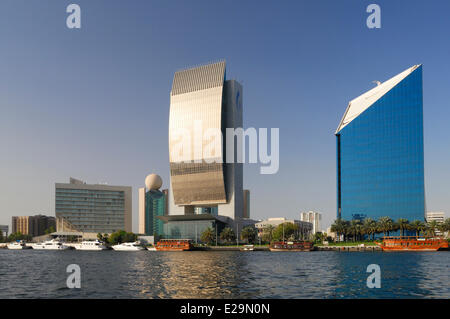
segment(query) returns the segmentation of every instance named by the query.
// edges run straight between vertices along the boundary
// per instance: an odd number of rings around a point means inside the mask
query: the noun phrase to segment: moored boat
[[[19,240],[21,241],[18,241],[7,244],[7,248],[13,250],[31,249],[32,247],[28,245],[23,240]]]
[[[96,251],[104,250],[108,249],[108,247],[98,240],[94,240],[96,241],[83,241],[79,244],[77,244],[75,245],[75,249],[79,250]]]
[[[412,236],[392,236],[388,237],[383,237],[382,242],[374,242],[381,247],[383,251],[436,251],[449,248],[449,244],[447,240],[443,238],[431,238]]]
[[[52,240],[44,241],[46,242],[32,244],[32,248],[38,250],[66,250],[71,248],[71,247],[66,245],[63,243],[58,239],[50,239]]]
[[[115,245],[112,246],[112,249],[118,251],[138,251],[145,250],[145,248],[141,246],[139,242],[125,242],[127,243],[123,243]]]
[[[310,251],[314,250],[313,243],[309,241],[282,241],[280,242],[274,242],[270,244],[269,249],[271,251],[290,251],[294,252],[303,251]]]
[[[254,251],[254,245],[245,245],[239,250],[244,251]]]
[[[158,241],[155,247],[157,251],[185,251],[192,250],[193,248],[192,240],[188,239],[160,239],[162,240]]]

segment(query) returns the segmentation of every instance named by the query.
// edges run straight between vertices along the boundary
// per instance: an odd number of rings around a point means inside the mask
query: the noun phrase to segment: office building
[[[225,152],[227,143],[226,128],[242,128],[242,87],[236,80],[226,80],[225,61],[193,68],[175,72],[170,99],[169,137],[170,169],[169,212],[167,216],[158,217],[165,222],[165,237],[170,238],[179,237],[197,239],[204,229],[211,227],[219,231],[227,225],[235,229],[240,228],[238,224],[244,215],[243,198],[243,164],[236,162],[237,150],[236,142],[234,146],[234,162],[230,163],[227,159]],[[223,135],[223,144],[221,137],[211,140],[210,132],[218,133]],[[182,137],[192,136],[193,141],[186,141]],[[194,139],[200,135],[200,143]],[[177,156],[182,149],[183,157]]]
[[[71,178],[69,183],[55,183],[55,214],[57,218],[57,232],[105,233],[111,233],[119,230],[132,231],[132,200],[131,196],[132,188],[127,186],[111,186],[103,184],[87,184],[82,181]]]
[[[2,234],[2,235],[6,237],[7,235],[8,237],[9,226],[7,225],[0,225],[0,231]]]
[[[46,231],[55,230],[56,228],[56,224],[55,217],[42,215],[37,215],[33,216],[12,216],[12,233],[17,233],[19,232],[25,235],[30,235],[34,237],[44,235]]]
[[[300,213],[300,219],[301,221],[310,222],[313,226],[313,231],[312,229],[313,234],[314,234],[321,231],[321,220],[322,218],[320,213],[312,211],[307,211],[309,212],[304,212]]]
[[[370,218],[377,219],[386,215],[394,220],[401,218],[424,221],[425,213],[424,165],[423,122],[422,80],[422,65],[415,65],[383,83],[378,82],[377,86],[351,101],[348,106],[335,134],[337,143],[337,217],[346,220]]]
[[[167,200],[167,190],[163,192],[159,190],[162,185],[162,180],[160,176],[155,174],[151,174],[146,177],[145,182],[146,188],[139,188],[139,233],[144,235],[158,237],[163,236],[163,221],[156,217],[166,215]]]
[[[445,220],[445,212],[427,212],[426,215],[426,222],[428,222],[435,221],[439,223],[443,223]]]

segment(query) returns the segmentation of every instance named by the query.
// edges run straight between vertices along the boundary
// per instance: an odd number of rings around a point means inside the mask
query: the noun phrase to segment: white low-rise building
[[[291,219],[287,219],[283,217],[279,217],[275,218],[269,218],[265,220],[260,221],[255,224],[255,226],[258,231],[258,236],[261,237],[265,228],[270,225],[276,227],[284,223],[291,223],[295,224],[299,226],[299,231],[301,235],[301,237],[306,238],[310,238],[312,235],[313,226],[312,223],[298,220]]]

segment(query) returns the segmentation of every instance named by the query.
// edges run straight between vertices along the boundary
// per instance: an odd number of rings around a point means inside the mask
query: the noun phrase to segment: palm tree
[[[214,228],[208,227],[201,233],[201,237],[200,238],[203,243],[210,244],[214,242],[215,238],[215,233],[213,229]]]
[[[401,232],[401,236],[404,236],[404,231],[409,229],[409,221],[407,219],[401,218],[397,220],[397,224]]]
[[[383,232],[384,236],[389,236],[389,232],[393,230],[395,228],[392,219],[389,217],[380,217],[378,222],[380,231]]]
[[[353,241],[356,241],[357,237],[361,234],[361,224],[360,220],[352,220],[350,223],[349,228],[349,232],[353,237]]]
[[[252,243],[255,241],[256,237],[256,232],[255,228],[251,226],[246,226],[248,227],[244,227],[241,232],[241,239],[247,241],[247,243]]]
[[[441,232],[444,237],[445,235],[445,233],[450,231],[450,218],[447,218],[444,222],[440,223],[437,225],[437,229]]]
[[[364,218],[363,227],[364,233],[368,235],[368,236],[370,240],[370,236],[372,236],[372,240],[374,240],[374,236],[377,231],[378,226],[376,221],[371,218],[366,218],[365,220]]]
[[[337,235],[338,240],[340,240],[341,235],[345,235],[346,233],[346,222],[339,218],[331,225],[331,231],[336,233]]]
[[[423,222],[418,220],[415,220],[410,223],[410,229],[416,232],[416,237],[419,237],[420,233],[420,232],[424,230],[425,226]]]
[[[235,240],[235,234],[233,230],[229,227],[225,227],[220,234],[220,238],[222,242],[223,241],[227,243],[231,242]]]
[[[436,230],[438,226],[438,224],[436,220],[432,220],[432,221],[426,224],[425,227],[426,232],[428,236],[433,237],[435,237],[436,233]]]

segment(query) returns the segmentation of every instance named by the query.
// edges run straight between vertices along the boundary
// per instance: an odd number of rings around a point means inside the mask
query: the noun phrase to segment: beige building
[[[432,221],[436,221],[438,223],[443,223],[445,220],[445,212],[427,212],[425,218],[426,216],[426,222],[428,223]],[[443,235],[440,231],[436,230],[436,235],[439,235],[437,236]]]
[[[56,226],[55,217],[42,215],[37,215],[33,216],[12,216],[12,233],[16,233],[19,232],[25,235],[38,236],[45,234],[45,231],[50,229],[52,226],[55,230]]]
[[[439,223],[443,223],[445,219],[445,212],[427,212],[426,215],[426,221],[428,222],[435,221]]]
[[[104,184],[87,184],[84,182],[70,177],[70,183],[55,183],[55,214],[58,220],[57,225],[57,232],[67,232],[67,231],[87,233],[111,233],[119,230],[132,231],[132,188],[128,186],[112,186]]]

